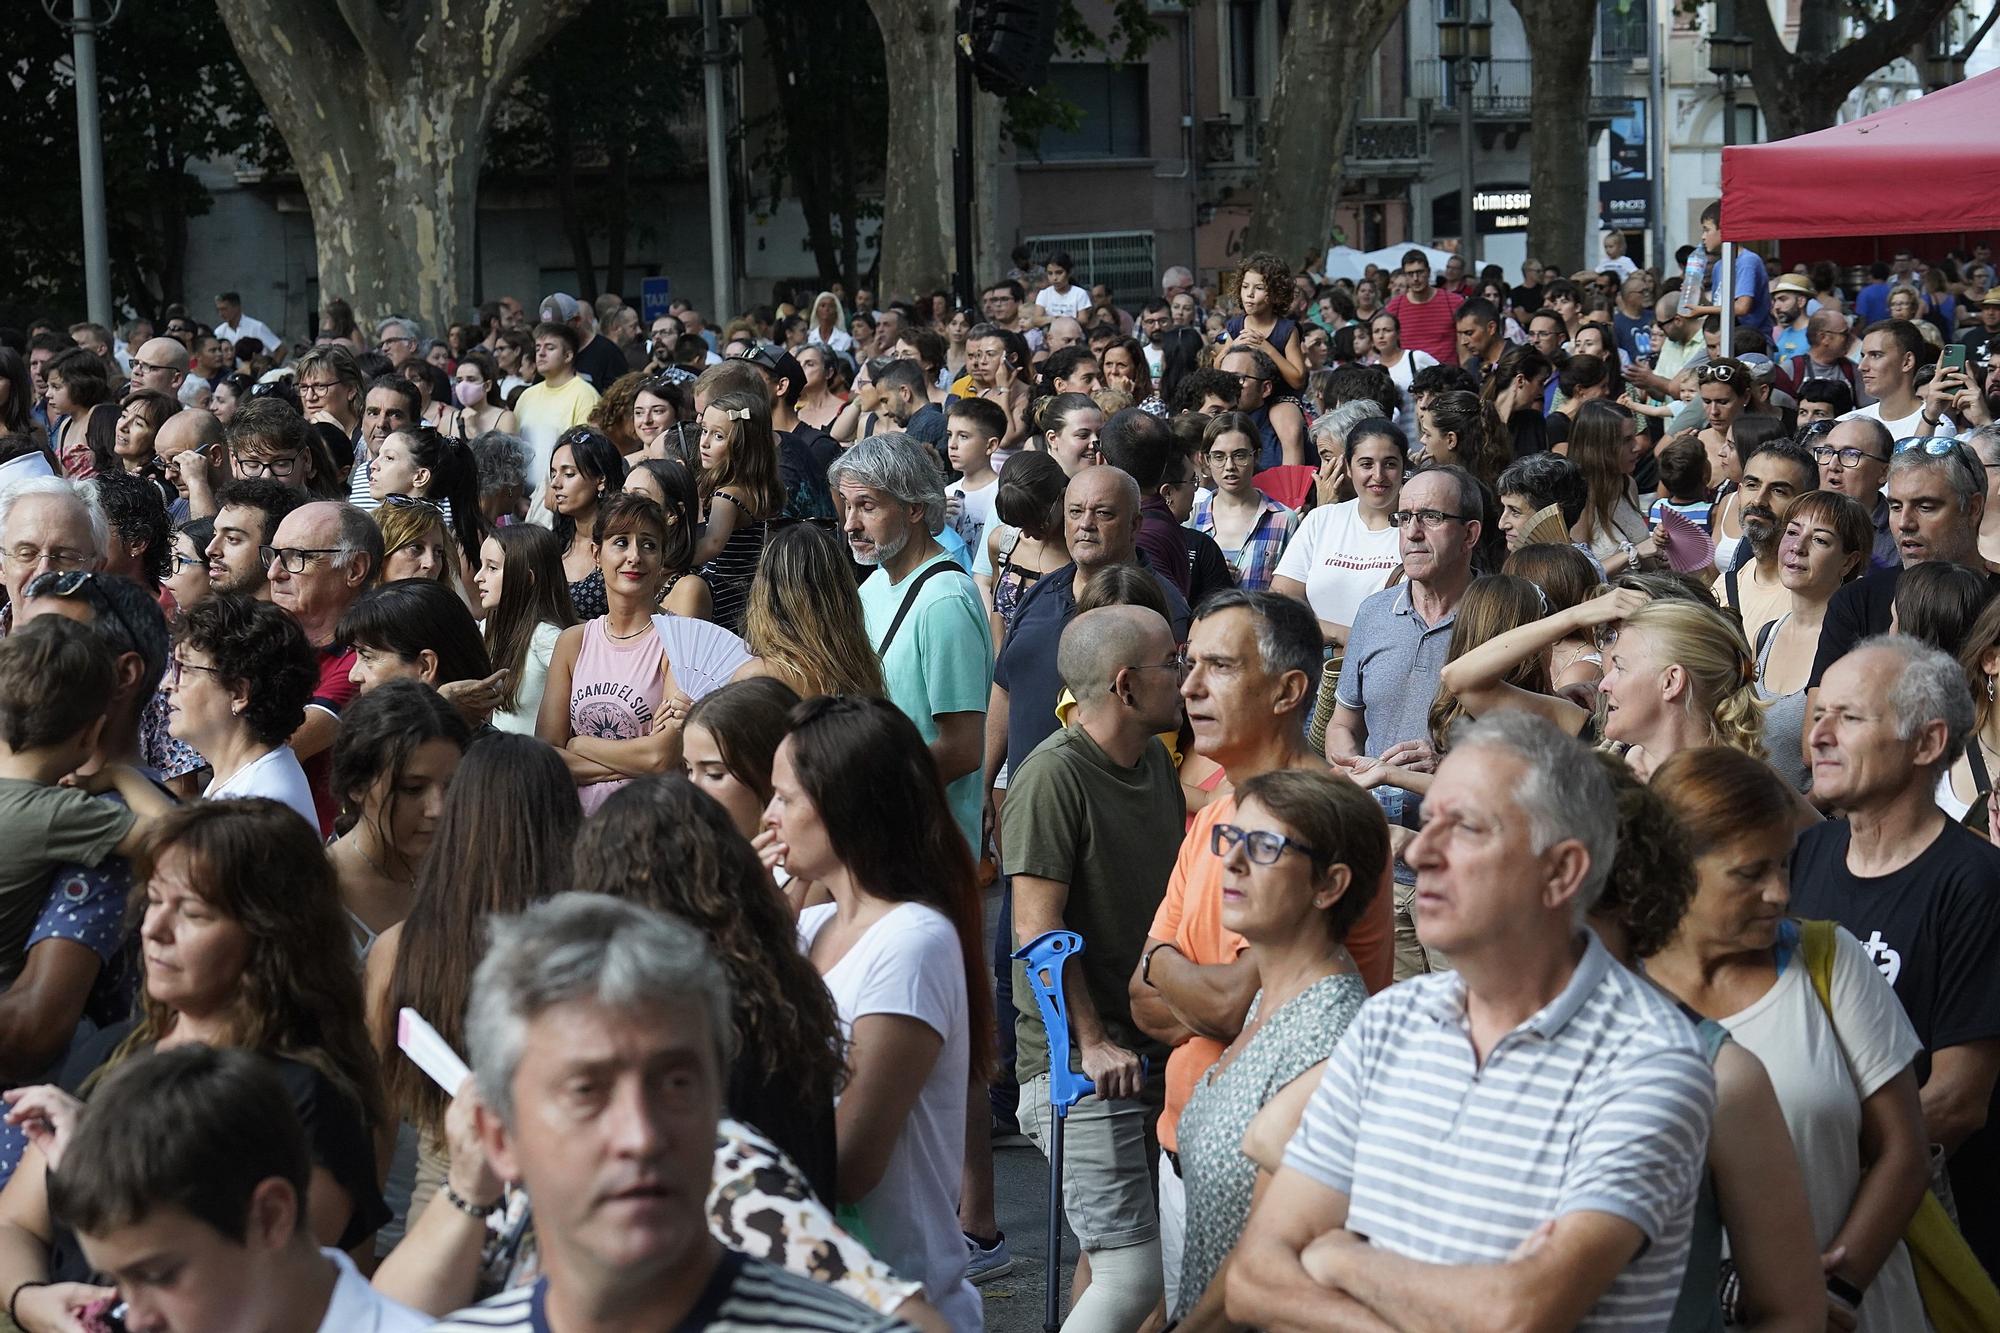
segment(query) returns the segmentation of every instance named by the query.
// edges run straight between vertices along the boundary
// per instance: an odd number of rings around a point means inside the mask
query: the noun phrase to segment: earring
[[[1988,695],[1989,703],[1994,702],[1996,697],[1996,676],[1989,673],[1986,677],[1986,691]]]

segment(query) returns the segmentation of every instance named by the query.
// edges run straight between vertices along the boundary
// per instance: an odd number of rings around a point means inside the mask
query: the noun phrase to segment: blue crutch
[[[1060,1326],[1061,1211],[1063,1136],[1068,1112],[1081,1098],[1095,1091],[1092,1079],[1070,1068],[1070,1030],[1062,978],[1065,962],[1085,949],[1080,935],[1064,929],[1043,933],[1012,955],[1026,965],[1026,978],[1036,1000],[1048,1040],[1052,1123],[1049,1155],[1049,1198],[1044,1333],[1058,1333]]]

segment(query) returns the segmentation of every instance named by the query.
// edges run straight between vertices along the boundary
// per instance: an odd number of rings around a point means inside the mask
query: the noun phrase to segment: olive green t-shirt
[[[1173,868],[1185,830],[1185,808],[1177,775],[1164,745],[1152,738],[1135,768],[1115,765],[1079,725],[1072,724],[1044,739],[1011,775],[1001,814],[1004,865],[1007,874],[1039,877],[1069,885],[1063,923],[1083,938],[1083,952],[1069,966],[1077,968],[1111,1040],[1153,1060],[1153,1070],[1161,1071],[1165,1048],[1136,1029],[1131,1020],[1127,986]],[[1050,1054],[1041,1016],[1021,963],[1015,962],[1013,976],[1017,1044],[1016,1075],[1022,1083],[1047,1071]]]

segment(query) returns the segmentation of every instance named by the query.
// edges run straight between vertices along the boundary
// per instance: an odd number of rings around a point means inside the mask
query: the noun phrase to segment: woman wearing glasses
[[[1214,824],[1210,852],[1222,861],[1222,925],[1250,942],[1256,951],[1260,986],[1241,1031],[1195,1087],[1180,1116],[1178,1131],[1187,1223],[1177,1307],[1184,1328],[1222,1328],[1222,1297],[1227,1265],[1253,1203],[1260,1168],[1273,1171],[1329,1056],[1368,994],[1342,942],[1381,887],[1390,863],[1388,826],[1378,804],[1346,779],[1321,771],[1281,769],[1255,776],[1238,789],[1234,822]]]
[[[297,812],[317,831],[319,824],[308,780],[287,739],[302,723],[319,679],[318,658],[296,620],[270,603],[224,592],[185,608],[175,623],[175,645],[165,681],[170,734],[194,748],[215,775],[203,795],[210,799],[257,796],[275,800]]]

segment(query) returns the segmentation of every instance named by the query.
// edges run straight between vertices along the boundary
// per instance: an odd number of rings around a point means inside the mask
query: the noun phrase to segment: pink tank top
[[[617,740],[639,739],[650,733],[664,694],[664,650],[657,633],[651,628],[627,641],[614,640],[606,631],[606,619],[602,617],[587,622],[572,677],[570,704],[571,734]],[[624,779],[581,786],[578,793],[585,815],[592,814],[626,783]]]

